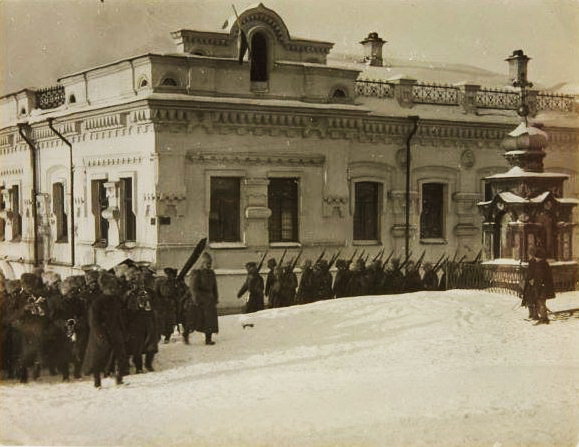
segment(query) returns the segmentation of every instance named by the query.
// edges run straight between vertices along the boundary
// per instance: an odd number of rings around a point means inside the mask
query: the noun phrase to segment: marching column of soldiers
[[[32,273],[24,273],[19,280],[6,280],[0,273],[1,363],[3,377],[28,382],[30,373],[35,380],[43,371],[53,375],[61,374],[64,380],[69,380],[71,372],[76,379],[85,374],[93,376],[95,387],[101,387],[101,376],[115,378],[117,384],[123,383],[123,377],[132,372],[136,374],[153,371],[159,342],[168,343],[177,329],[186,345],[192,332],[204,333],[206,345],[214,345],[212,335],[218,332],[217,304],[219,299],[216,279],[210,254],[201,254],[201,267],[185,277],[191,265],[178,276],[176,268],[164,268],[164,276],[158,276],[146,265],[140,265],[133,262],[122,263],[107,272],[93,265],[82,275],[75,275],[62,280],[58,274],[37,269]],[[443,256],[433,265],[423,261],[425,253],[414,263],[408,255],[402,262],[391,254],[383,261],[383,250],[370,260],[368,255],[355,253],[348,259],[340,258],[340,251],[326,260],[324,251],[315,261],[303,260],[299,281],[295,272],[302,253],[285,262],[287,249],[278,261],[271,257],[267,262],[268,271],[265,283],[260,272],[268,252],[257,262],[246,263],[247,276],[238,293],[238,298],[249,292],[249,298],[245,308],[246,313],[259,311],[267,307],[276,308],[336,298],[370,295],[394,294],[423,290],[445,290],[446,282],[444,276],[439,280],[438,273],[446,263],[455,263]],[[335,264],[336,270],[334,279],[331,271]]]
[[[201,259],[201,268],[190,274],[188,285],[178,277],[176,269],[164,268],[165,276],[156,277],[147,266],[134,264],[120,264],[111,271],[89,269],[82,275],[74,275],[62,280],[58,274],[37,269],[32,273],[24,273],[19,280],[7,280],[0,272],[1,359],[2,377],[26,383],[31,375],[35,380],[44,372],[53,375],[61,374],[63,380],[69,381],[71,372],[76,379],[84,374],[93,376],[95,387],[100,388],[102,375],[114,377],[117,384],[123,384],[123,377],[131,372],[131,362],[135,374],[154,371],[154,361],[160,342],[168,343],[176,328],[182,332],[184,342],[189,345],[189,334],[194,331],[204,332],[206,345],[213,345],[212,334],[218,331],[216,304],[218,299],[217,286],[209,255],[204,253]]]
[[[426,261],[423,265],[424,252],[416,262],[410,259],[411,254],[402,262],[391,254],[383,261],[384,249],[372,259],[363,252],[358,256],[357,249],[349,259],[340,258],[340,251],[335,254],[328,260],[324,258],[325,251],[314,261],[307,259],[302,262],[299,282],[294,271],[301,257],[301,251],[290,261],[284,262],[287,253],[286,249],[278,262],[274,257],[267,260],[268,271],[265,284],[259,273],[268,252],[265,253],[259,263],[251,262],[246,263],[247,277],[238,294],[238,299],[249,291],[249,299],[245,309],[246,314],[268,307],[273,308],[310,303],[316,301],[337,298],[372,295],[395,294],[425,290],[443,290],[447,287],[444,277],[439,280],[438,273],[446,263],[454,262],[442,256],[434,265]],[[332,277],[331,269],[336,266],[335,278]],[[422,267],[424,273],[423,277],[420,273]],[[473,261],[478,262],[480,255]]]

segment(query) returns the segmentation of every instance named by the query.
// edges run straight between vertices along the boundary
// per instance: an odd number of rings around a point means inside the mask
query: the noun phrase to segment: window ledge
[[[303,245],[299,242],[273,242],[268,245],[272,248],[299,248]]]
[[[55,242],[55,243],[60,244],[66,244],[68,243],[68,239],[57,239]]]
[[[449,242],[445,239],[441,238],[427,238],[423,239],[420,239],[420,243],[426,245],[444,245],[448,243]]]
[[[126,250],[130,250],[136,248],[137,245],[135,241],[126,241],[124,242],[123,242],[116,247],[118,249]]]
[[[92,246],[95,248],[103,248],[101,249],[107,248],[108,244],[108,242],[104,241],[96,241],[92,243]]]
[[[20,243],[22,240],[20,236],[16,237],[10,240],[10,242],[16,243]]]
[[[243,249],[247,248],[246,244],[243,242],[209,242],[209,247],[213,249]]]
[[[376,246],[381,245],[381,242],[377,240],[353,240],[352,243],[353,246]]]

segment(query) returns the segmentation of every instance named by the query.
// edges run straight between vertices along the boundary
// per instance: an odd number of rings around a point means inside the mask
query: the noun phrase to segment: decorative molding
[[[137,164],[142,163],[143,157],[139,155],[131,155],[127,154],[123,156],[111,157],[102,157],[86,158],[86,163],[88,167],[103,166],[124,165],[133,164]]]
[[[117,113],[113,114],[103,115],[86,119],[84,123],[84,128],[88,131],[97,131],[113,129],[120,128],[125,126],[127,122],[127,113]]]
[[[189,151],[186,156],[189,161],[199,163],[232,163],[256,165],[256,164],[267,165],[298,166],[322,166],[325,161],[325,156],[320,154],[288,153],[278,154],[265,154],[254,152],[226,153],[214,152],[195,152]]]
[[[0,176],[5,177],[3,176],[20,175],[24,173],[23,168],[9,168],[0,171]]]
[[[474,153],[471,149],[467,149],[462,152],[462,153],[460,157],[460,162],[462,167],[464,167],[468,169],[472,168],[475,164],[476,161]]]
[[[323,217],[330,217],[334,216],[341,217],[346,217],[346,207],[348,203],[348,197],[345,196],[327,195],[322,198],[323,202]]]

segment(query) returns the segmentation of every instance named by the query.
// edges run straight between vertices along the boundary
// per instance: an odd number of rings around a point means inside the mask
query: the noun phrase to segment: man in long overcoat
[[[523,301],[535,306],[539,322],[535,324],[549,324],[549,320],[547,312],[546,300],[555,298],[554,284],[551,269],[546,259],[545,250],[541,247],[537,247],[534,254],[531,251],[527,273],[527,278]]]
[[[212,267],[212,261],[211,257],[208,253],[204,253],[201,257],[201,268],[193,272],[191,284],[191,291],[193,298],[199,309],[199,319],[195,329],[199,332],[205,333],[205,345],[214,345],[215,343],[212,339],[212,334],[218,333],[218,325],[217,306],[219,298],[215,273]]]
[[[112,354],[116,360],[117,364],[116,382],[121,385],[123,375],[128,374],[128,365],[125,347],[124,329],[121,311],[121,300],[118,295],[119,291],[118,280],[112,275],[108,273],[102,273],[99,277],[98,282],[101,292],[93,301],[89,309],[89,338],[83,364],[84,374],[92,374],[94,378],[94,386],[98,388],[101,384],[101,374],[107,366]]]

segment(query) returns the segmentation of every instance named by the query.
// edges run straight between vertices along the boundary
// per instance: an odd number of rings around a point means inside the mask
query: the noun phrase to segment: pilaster
[[[257,247],[265,247],[269,244],[268,227],[268,220],[271,215],[271,211],[268,207],[268,190],[269,180],[264,177],[248,177],[244,179],[244,186],[246,197],[246,203],[245,214],[246,222],[245,241],[248,246]]]

